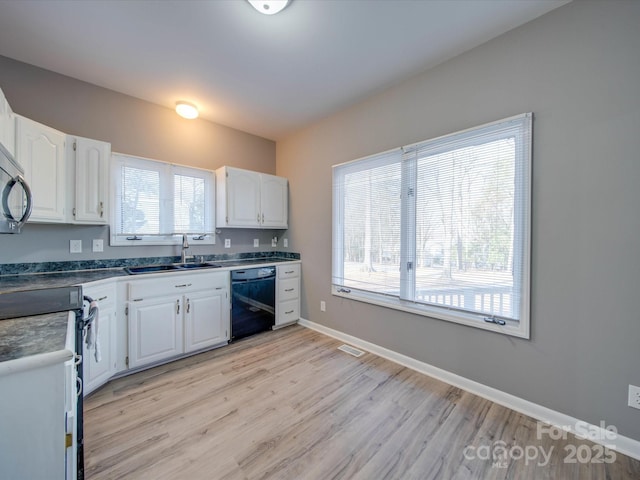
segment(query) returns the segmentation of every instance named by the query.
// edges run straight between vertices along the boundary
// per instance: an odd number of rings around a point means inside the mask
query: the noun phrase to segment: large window
[[[188,234],[190,239],[202,244],[214,244],[214,212],[213,195],[214,181],[213,172],[199,169],[177,166],[161,162],[114,153],[112,157],[113,201],[113,215],[111,227],[111,245],[175,244],[181,242],[181,234]]]
[[[531,114],[525,114],[468,130],[393,150],[333,167],[334,208],[333,263],[333,294],[341,296],[527,338],[529,333]]]

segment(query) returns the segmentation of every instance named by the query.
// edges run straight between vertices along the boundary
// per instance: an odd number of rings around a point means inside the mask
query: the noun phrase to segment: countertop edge
[[[73,351],[66,349],[51,352],[26,356],[21,358],[10,360],[0,363],[0,377],[13,374],[18,373],[59,363],[63,363],[73,358]]]
[[[65,349],[32,355],[28,355],[23,357],[5,361],[0,363],[0,377],[10,375],[51,365],[68,361],[74,357],[75,329],[75,313],[69,312],[65,342]]]

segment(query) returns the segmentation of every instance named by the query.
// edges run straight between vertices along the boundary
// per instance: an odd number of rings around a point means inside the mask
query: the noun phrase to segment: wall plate
[[[82,253],[82,240],[70,240],[70,253]]]
[[[92,244],[92,251],[95,252],[104,252],[103,239],[93,239]]]

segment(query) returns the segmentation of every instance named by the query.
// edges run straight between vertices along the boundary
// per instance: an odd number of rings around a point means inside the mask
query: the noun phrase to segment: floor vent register
[[[362,351],[351,346],[344,344],[337,348],[338,349],[353,356],[358,357],[362,356],[365,352]]]

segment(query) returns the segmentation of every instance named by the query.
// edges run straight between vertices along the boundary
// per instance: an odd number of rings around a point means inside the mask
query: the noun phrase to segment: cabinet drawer
[[[294,300],[281,302],[278,303],[276,324],[278,325],[293,322],[299,320],[299,299]]]
[[[116,290],[115,285],[111,284],[111,285],[83,286],[83,295],[89,296],[93,299],[98,302],[100,310],[102,309],[115,306],[116,302]]]
[[[278,273],[278,278],[283,279],[287,278],[300,277],[300,264],[293,264],[291,265],[283,265],[277,267]]]
[[[134,300],[169,295],[173,295],[196,291],[207,290],[213,290],[223,288],[228,289],[229,280],[229,276],[228,272],[205,273],[193,272],[186,274],[161,274],[153,278],[135,280],[128,283],[128,300]]]
[[[286,278],[278,281],[278,301],[290,300],[295,299],[299,297],[299,278]]]

